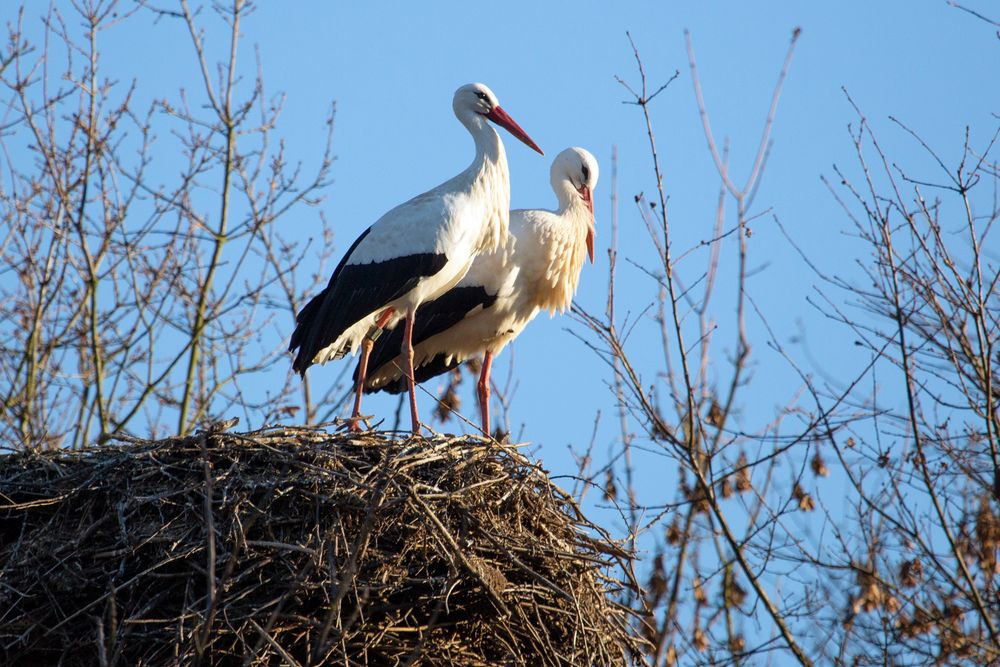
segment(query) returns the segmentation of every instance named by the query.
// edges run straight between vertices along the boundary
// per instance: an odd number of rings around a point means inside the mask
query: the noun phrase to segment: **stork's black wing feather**
[[[420,305],[415,316],[412,342],[414,347],[432,337],[447,330],[459,322],[478,306],[489,308],[496,300],[496,294],[491,294],[483,286],[459,286],[452,289],[437,299]],[[378,338],[369,357],[368,367],[371,375],[386,364],[391,363],[399,355],[403,340],[404,324],[401,322]],[[420,383],[455,367],[458,362],[447,365],[443,365],[443,358],[436,357],[415,370],[415,382]],[[384,390],[394,394],[406,390],[405,378],[401,378],[401,383],[392,383],[375,391]],[[353,380],[357,382],[358,370],[356,366]],[[395,384],[401,384],[401,388],[396,388]]]
[[[369,232],[370,227],[353,244],[337,267],[326,288],[306,305],[297,316],[297,325],[290,341],[290,350],[299,349],[292,366],[294,370],[303,374],[319,351],[331,344],[345,331],[361,319],[407,293],[417,285],[421,279],[435,275],[445,266],[448,257],[441,253],[418,253],[365,264],[349,264],[349,257]]]
[[[337,266],[326,288],[312,298],[296,316],[296,327],[290,338],[289,351],[293,351],[302,346],[311,329],[312,324],[330,288],[337,280],[352,253],[363,240],[372,231],[370,226],[354,241]],[[293,369],[299,370],[293,363]],[[298,363],[298,357],[295,362]]]

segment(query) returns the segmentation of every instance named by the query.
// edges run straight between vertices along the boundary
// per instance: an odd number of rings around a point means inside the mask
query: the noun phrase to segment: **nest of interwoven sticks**
[[[472,437],[411,438],[378,433],[355,435],[285,427],[246,433],[205,432],[191,437],[151,441],[132,439],[79,452],[21,453],[0,457],[0,663],[60,665],[274,664],[305,665],[615,665],[629,663],[638,641],[629,631],[629,613],[611,601],[617,583],[611,575],[628,555],[585,520],[575,503],[515,448]]]

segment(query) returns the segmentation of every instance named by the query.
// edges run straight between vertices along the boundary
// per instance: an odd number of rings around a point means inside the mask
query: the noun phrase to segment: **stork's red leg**
[[[367,364],[370,353],[373,347],[373,341],[367,336],[362,340],[361,347],[362,349],[357,382],[355,400],[351,418],[349,422],[349,430],[353,432],[361,432],[360,419],[360,411],[362,395],[366,377]]]
[[[361,357],[359,365],[358,379],[356,385],[356,392],[354,406],[351,419],[349,422],[349,430],[353,432],[358,432],[361,430],[360,423],[360,410],[362,395],[366,380],[367,368],[368,361],[374,342],[374,338],[371,333],[362,339],[361,348]],[[380,331],[394,312],[394,308],[387,308],[380,316],[375,325],[375,330]]]
[[[490,388],[490,374],[492,359],[492,352],[486,350],[483,361],[480,378],[477,387],[481,413],[482,428],[485,435],[489,436],[491,432],[490,427],[490,421],[489,404],[491,391]]]
[[[420,424],[418,415],[415,390],[413,357],[412,336],[412,331],[414,316],[414,312],[407,312],[404,330],[404,334],[401,352],[404,358],[405,365],[404,370],[406,374],[407,383],[409,394],[413,433],[417,436],[420,432]]]

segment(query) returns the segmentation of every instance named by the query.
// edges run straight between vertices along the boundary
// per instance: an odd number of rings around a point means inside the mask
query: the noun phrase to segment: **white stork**
[[[493,357],[521,332],[540,310],[545,309],[553,315],[569,308],[576,289],[585,253],[593,260],[594,237],[593,194],[599,174],[596,158],[583,148],[568,148],[556,156],[550,171],[551,184],[560,204],[558,210],[511,210],[509,230],[512,238],[504,247],[478,255],[465,277],[449,292],[418,307],[413,330],[415,381],[421,382],[447,371],[475,356],[483,355],[482,369],[477,388],[484,434],[490,435],[490,370]],[[403,334],[398,327],[377,341],[371,356],[371,370],[365,381],[365,392],[385,391],[398,394],[408,388],[400,368],[405,368],[396,351]],[[361,378],[360,368],[355,371],[355,379]]]
[[[303,375],[309,366],[362,350],[351,428],[357,430],[368,355],[380,330],[405,319],[400,349],[409,389],[413,432],[420,432],[413,381],[411,337],[414,315],[419,305],[448,291],[465,275],[477,253],[497,248],[507,239],[509,219],[509,175],[503,142],[488,121],[492,121],[541,154],[542,150],[502,108],[493,92],[480,82],[461,86],[453,97],[453,112],[473,136],[476,152],[471,165],[452,179],[388,211],[355,240],[335,270],[326,288],[300,310],[290,342],[290,352],[298,349],[292,368]]]

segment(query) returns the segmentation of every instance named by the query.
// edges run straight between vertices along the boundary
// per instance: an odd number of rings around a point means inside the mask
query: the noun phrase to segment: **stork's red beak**
[[[539,153],[544,155],[543,151],[513,119],[498,105],[485,117],[493,122],[509,131],[515,137]]]
[[[583,185],[577,190],[591,214],[591,223],[588,227],[586,240],[588,255],[592,265],[594,262],[594,252],[595,230],[596,221],[593,216],[593,204],[590,190],[587,185]]]

